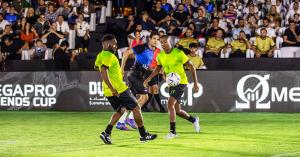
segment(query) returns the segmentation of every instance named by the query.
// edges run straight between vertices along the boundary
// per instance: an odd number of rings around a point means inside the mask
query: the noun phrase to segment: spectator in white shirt
[[[89,33],[90,26],[89,25],[85,20],[84,22],[84,16],[83,14],[79,14],[78,19],[77,17],[77,22],[75,26],[76,34],[76,49],[79,49],[82,53],[82,49],[84,52],[88,52],[88,45],[90,36]]]
[[[57,23],[56,21],[57,27],[57,31],[63,33],[65,36],[66,38],[68,35],[70,30],[69,27],[68,22],[64,21],[64,17],[61,15],[60,14],[57,18]]]
[[[0,15],[0,30],[4,30],[5,26],[11,24],[6,20],[4,18],[4,16],[1,12]]]
[[[260,35],[260,31],[262,28],[266,28],[267,30],[267,36],[273,39],[277,38],[276,37],[276,33],[275,29],[272,28],[270,24],[270,22],[268,18],[264,18],[263,20],[263,24],[262,27],[261,27],[256,30],[256,34]]]
[[[291,19],[293,19],[295,13],[300,14],[299,3],[295,2],[292,10],[289,10],[289,11],[286,16],[286,20],[285,18],[286,22],[287,25],[289,23],[287,22]]]

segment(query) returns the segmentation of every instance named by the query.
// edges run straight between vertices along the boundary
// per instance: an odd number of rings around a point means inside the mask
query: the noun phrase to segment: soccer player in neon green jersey
[[[171,71],[180,75],[180,84],[174,87],[170,87],[169,90],[170,96],[168,100],[168,107],[170,122],[170,133],[167,134],[166,139],[176,138],[176,131],[175,127],[176,121],[176,115],[180,116],[180,117],[192,122],[195,128],[196,132],[200,132],[199,119],[198,117],[194,117],[190,115],[185,111],[181,109],[180,104],[180,100],[183,93],[188,83],[188,80],[183,66],[188,67],[192,75],[194,83],[194,92],[197,93],[199,89],[198,84],[197,78],[196,71],[194,67],[191,63],[188,58],[184,53],[184,52],[176,48],[172,48],[167,36],[162,36],[160,40],[163,50],[157,57],[157,67],[152,73],[144,82],[144,86],[147,86],[148,82],[155,76],[156,76],[162,68],[167,76]]]
[[[138,104],[136,99],[130,91],[127,86],[124,82],[119,62],[115,54],[117,50],[117,41],[114,35],[107,34],[103,36],[102,41],[103,50],[99,53],[96,59],[95,63],[95,67],[99,69],[103,80],[104,94],[107,99],[110,103],[113,108],[116,112],[112,115],[111,119],[104,132],[100,133],[100,137],[105,144],[111,144],[111,138],[110,138],[113,127],[122,115],[126,109],[128,110],[132,110],[136,123],[137,123],[140,135],[140,141],[143,142],[154,139],[158,136],[155,134],[151,134],[146,131],[144,127],[142,113],[141,115],[141,110]]]

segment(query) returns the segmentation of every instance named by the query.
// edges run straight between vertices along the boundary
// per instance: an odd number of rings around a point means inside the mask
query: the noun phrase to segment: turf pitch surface
[[[202,133],[198,134],[195,133],[191,123],[177,117],[177,130],[179,137],[175,139],[169,140],[163,139],[169,130],[168,114],[156,113],[144,113],[145,127],[152,133],[158,133],[158,139],[142,144],[139,141],[138,131],[120,131],[114,128],[112,135],[113,145],[104,145],[99,138],[99,133],[104,130],[111,115],[109,112],[23,112],[1,111],[0,116],[0,157],[17,157],[21,156],[32,157],[75,157],[79,156],[94,157],[183,157],[236,157],[259,156],[263,157],[300,156],[300,114],[274,113],[191,113],[200,117]]]

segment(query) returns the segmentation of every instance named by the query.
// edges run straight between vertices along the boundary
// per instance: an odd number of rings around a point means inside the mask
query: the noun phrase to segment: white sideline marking
[[[287,153],[279,154],[271,156],[272,157],[285,157],[293,155],[300,155],[300,152],[295,152],[293,153]]]
[[[0,139],[0,145],[10,145],[18,143],[16,142],[18,141],[12,140],[5,140],[1,141]]]

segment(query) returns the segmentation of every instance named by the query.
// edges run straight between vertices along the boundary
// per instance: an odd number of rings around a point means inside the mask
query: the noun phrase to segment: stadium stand
[[[208,70],[293,70],[298,70],[300,67],[297,59],[300,55],[300,16],[299,0],[293,0],[165,0],[57,0],[0,0],[0,24],[1,52],[0,59],[2,71],[27,71],[60,70],[55,64],[56,57],[67,57],[70,64],[69,70],[93,70],[93,63],[97,54],[101,49],[100,39],[106,32],[117,36],[119,49],[118,54],[120,59],[127,48],[146,42],[151,31],[157,31],[162,35],[169,34],[172,45],[179,47],[186,53],[190,53],[189,44],[198,44],[196,55],[203,59]],[[55,55],[56,51],[60,49],[60,45],[64,40],[68,41],[69,45],[65,56]]]

